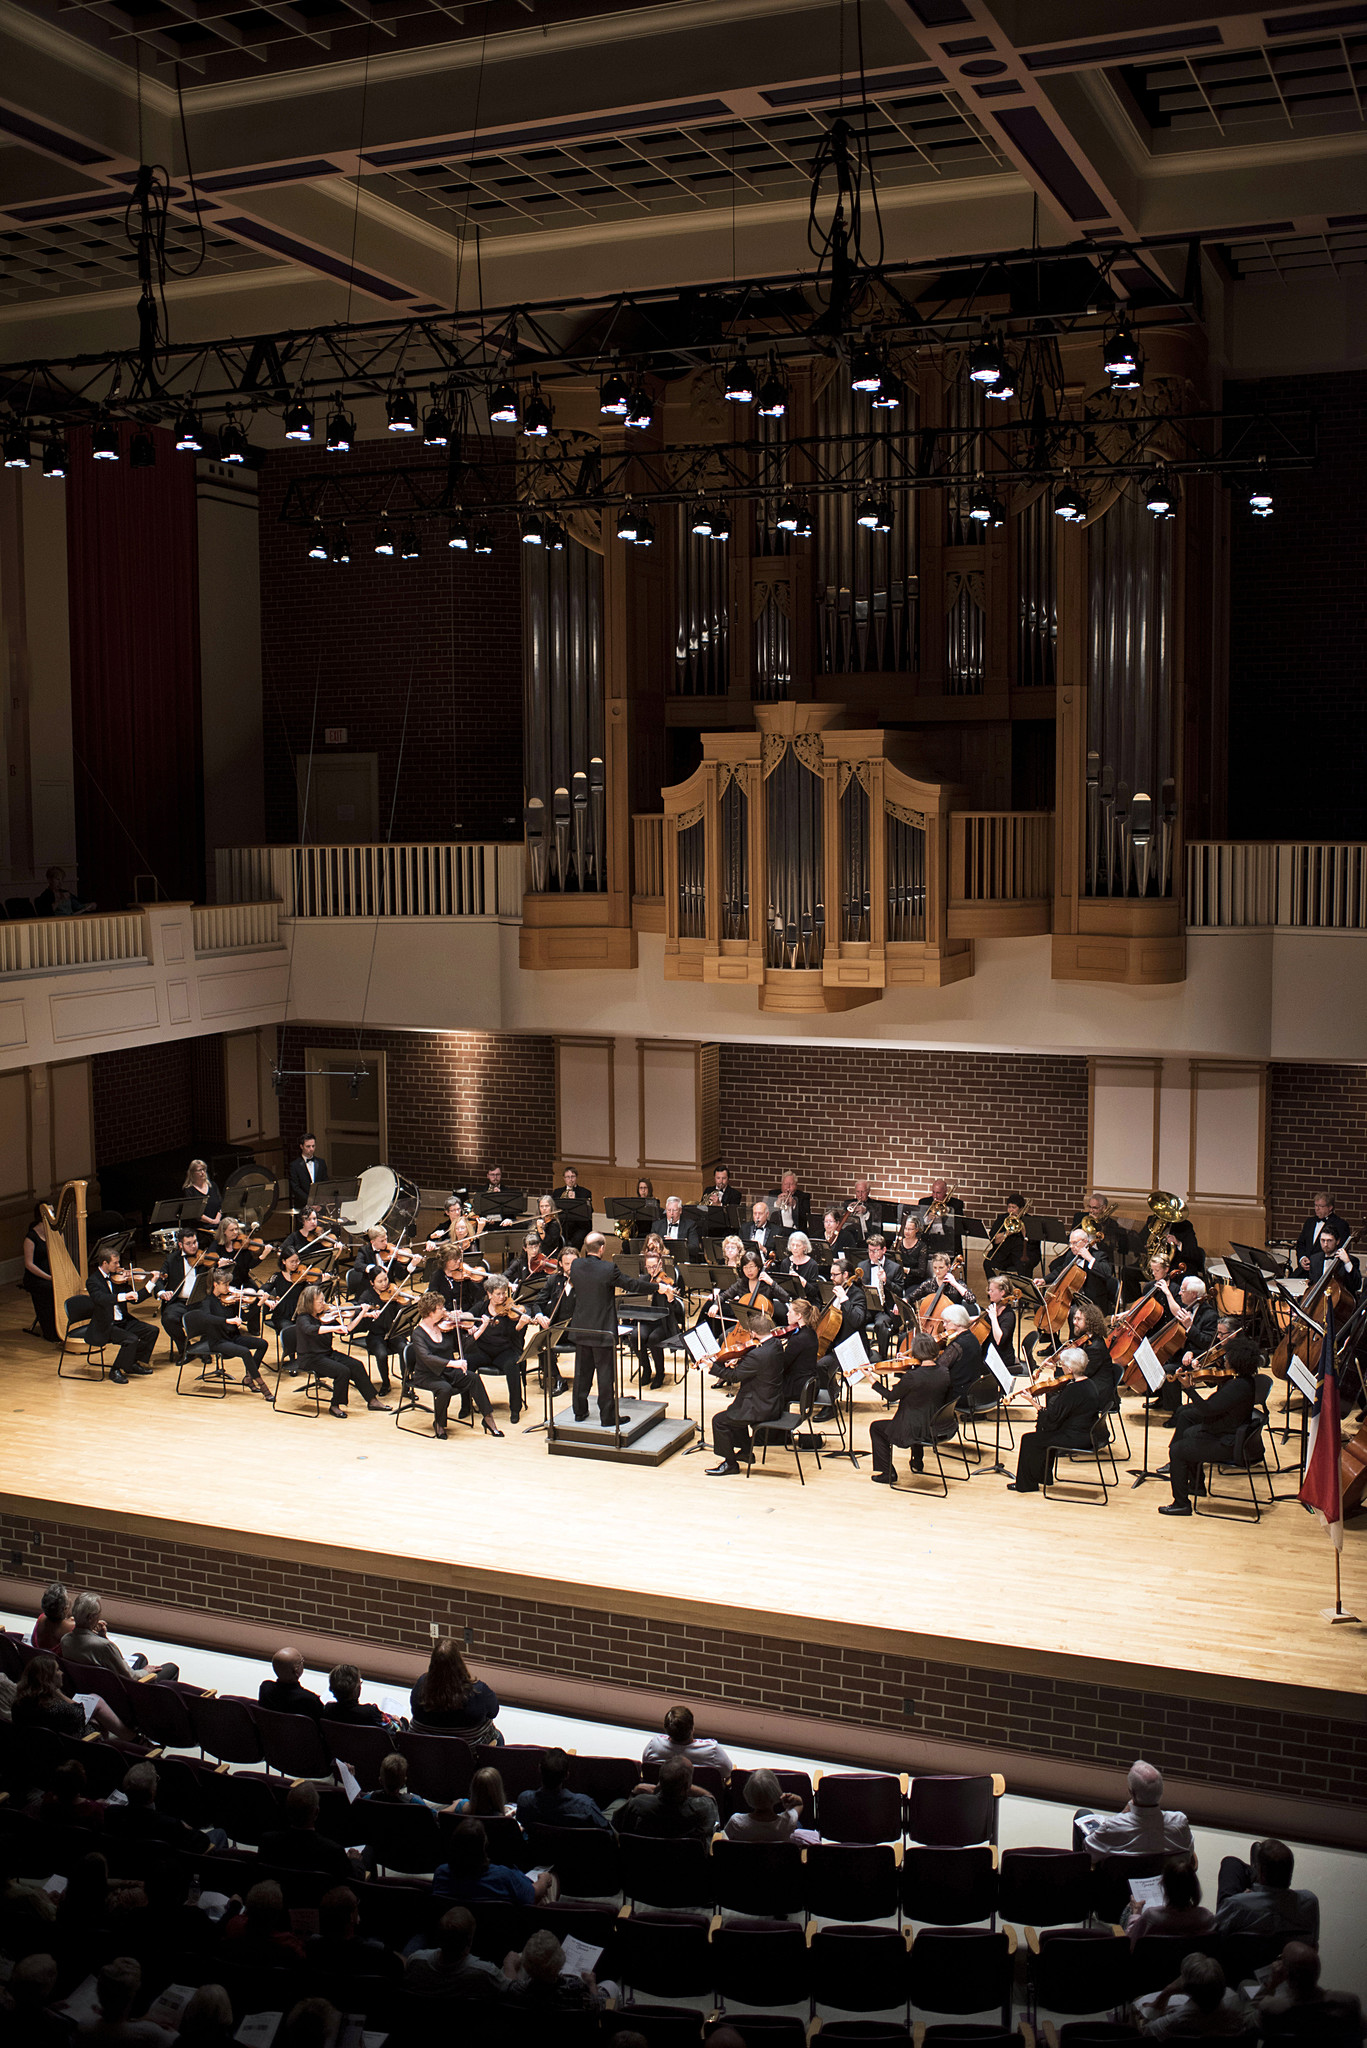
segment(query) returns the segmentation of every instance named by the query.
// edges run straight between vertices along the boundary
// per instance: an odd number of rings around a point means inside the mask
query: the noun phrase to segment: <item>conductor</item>
[[[567,1334],[575,1347],[572,1411],[575,1421],[587,1421],[590,1385],[596,1374],[599,1423],[612,1428],[618,1423],[615,1366],[616,1330],[615,1292],[632,1284],[614,1263],[603,1258],[605,1239],[601,1233],[592,1232],[584,1239],[583,1252],[570,1267],[572,1314]]]

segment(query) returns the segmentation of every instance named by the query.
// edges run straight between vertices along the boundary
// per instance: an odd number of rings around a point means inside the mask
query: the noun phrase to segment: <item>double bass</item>
[[[1317,1372],[1323,1340],[1323,1328],[1314,1322],[1314,1312],[1326,1297],[1330,1298],[1337,1314],[1347,1305],[1350,1313],[1354,1305],[1337,1279],[1339,1264],[1337,1257],[1306,1290],[1293,1309],[1284,1297],[1273,1298],[1272,1314],[1283,1333],[1269,1359],[1269,1370],[1279,1379],[1286,1379],[1291,1361],[1299,1358],[1310,1372]],[[1347,1251],[1354,1240],[1350,1233],[1340,1250]]]

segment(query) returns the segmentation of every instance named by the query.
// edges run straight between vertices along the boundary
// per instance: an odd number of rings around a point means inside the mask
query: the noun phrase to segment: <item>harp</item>
[[[66,1300],[85,1292],[88,1266],[86,1193],[88,1182],[81,1179],[66,1182],[60,1190],[54,1204],[42,1203],[39,1208],[48,1233],[48,1257],[53,1279],[55,1323],[59,1337],[65,1339],[67,1329]]]

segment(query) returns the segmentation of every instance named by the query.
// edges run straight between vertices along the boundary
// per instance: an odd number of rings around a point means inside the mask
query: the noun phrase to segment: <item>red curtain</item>
[[[91,459],[88,431],[72,432],[66,492],[74,776],[80,894],[113,911],[134,900],[135,882],[145,896],[156,892],[139,877],[155,876],[162,898],[204,900],[202,750],[200,745],[196,479],[194,457],[176,453],[170,433],[154,430],[155,467],[133,468],[128,458],[133,429],[123,424],[118,463]]]

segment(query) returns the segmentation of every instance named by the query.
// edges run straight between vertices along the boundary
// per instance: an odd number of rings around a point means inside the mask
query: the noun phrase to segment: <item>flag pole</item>
[[[1335,1567],[1335,1605],[1331,1608],[1327,1607],[1320,1609],[1321,1617],[1331,1625],[1342,1623],[1356,1623],[1359,1618],[1354,1614],[1343,1610],[1341,1592],[1341,1555],[1336,1548],[1334,1553]]]

